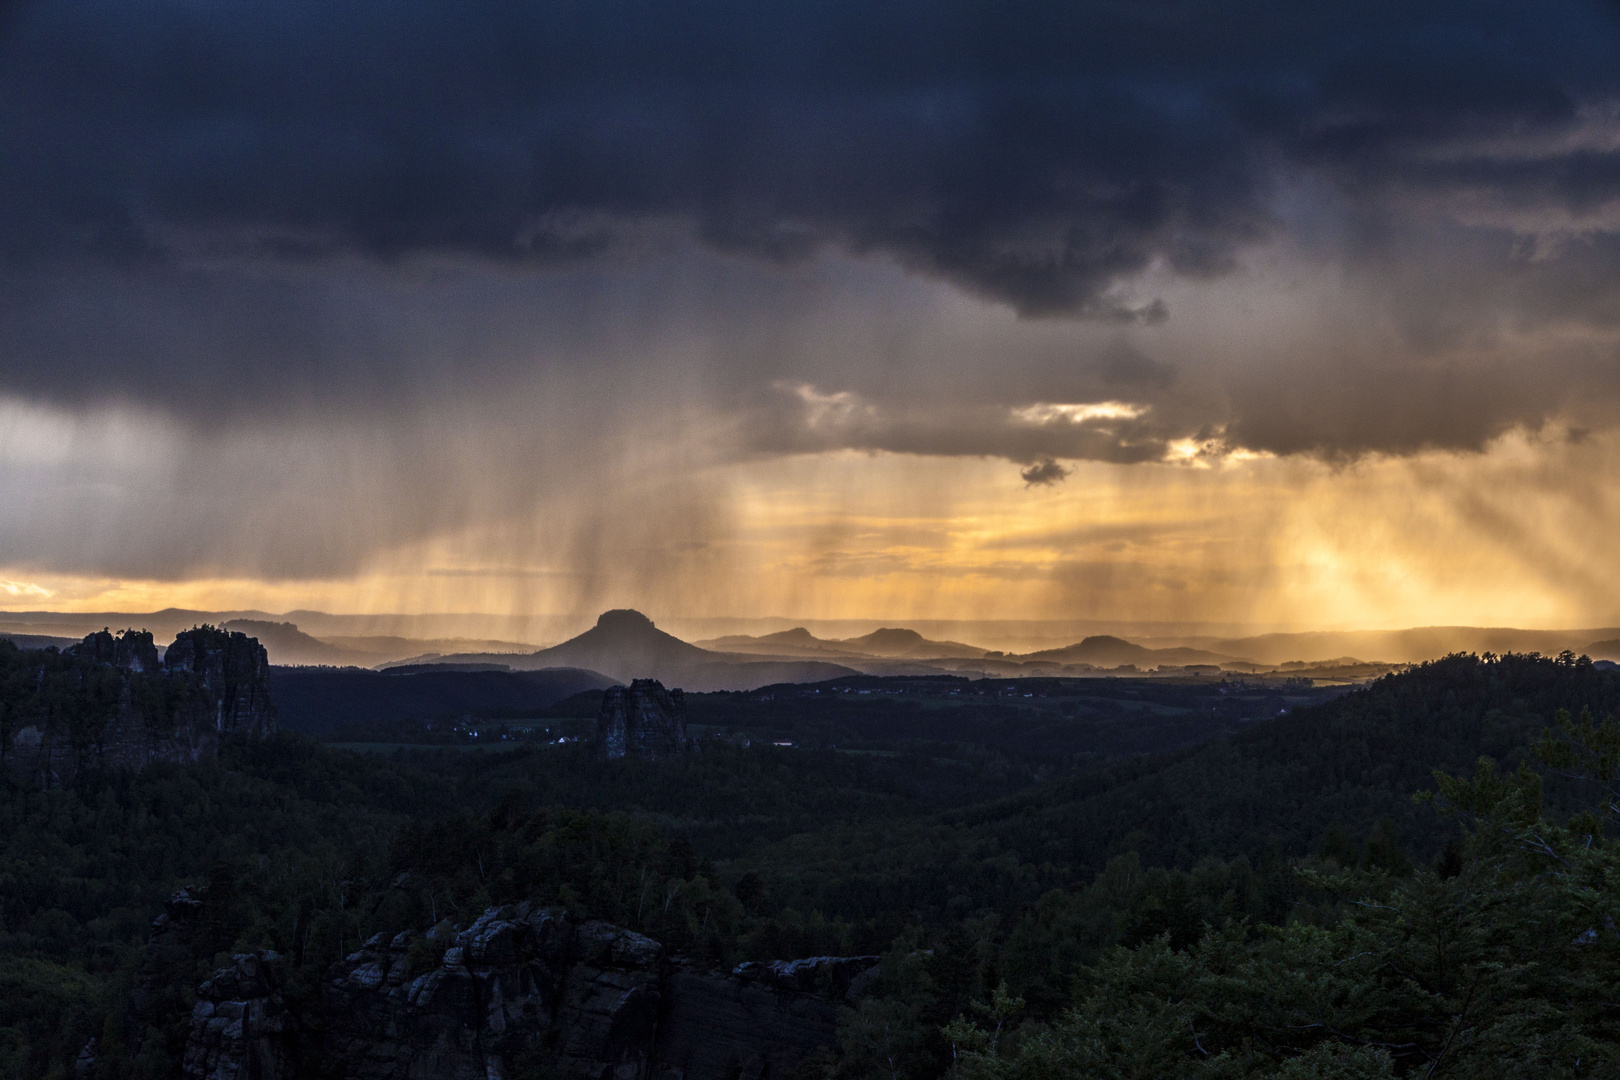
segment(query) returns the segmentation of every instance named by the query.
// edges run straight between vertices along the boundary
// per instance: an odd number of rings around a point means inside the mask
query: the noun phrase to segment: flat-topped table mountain
[[[626,683],[639,678],[650,678],[691,690],[749,689],[774,683],[818,681],[861,673],[854,668],[834,663],[711,651],[659,630],[647,616],[626,608],[603,613],[594,627],[556,646],[523,655],[484,653],[443,656],[438,661],[461,664],[482,662],[507,664],[514,672],[567,666],[597,671]]]

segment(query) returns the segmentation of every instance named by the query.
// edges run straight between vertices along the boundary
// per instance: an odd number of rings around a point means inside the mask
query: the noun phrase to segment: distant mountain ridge
[[[953,641],[930,641],[914,630],[898,628],[882,628],[863,636],[844,640],[841,644],[860,651],[886,657],[944,658],[974,658],[984,656],[989,650]]]
[[[1552,657],[1566,650],[1583,653],[1620,644],[1620,629],[1530,630],[1502,627],[1434,626],[1397,630],[1349,631],[1320,631],[1269,634],[1238,638],[1203,637],[1180,640],[1170,639],[1166,642],[1245,657],[1264,664],[1280,664],[1293,661],[1322,662],[1346,656],[1397,663],[1418,663],[1456,653],[1538,653]],[[1602,658],[1620,659],[1618,654]]]
[[[242,632],[256,638],[266,649],[274,663],[282,665],[352,665],[364,663],[364,654],[357,654],[303,633],[294,623],[244,619],[234,619],[223,624],[223,629]]]
[[[1002,654],[960,642],[930,640],[912,628],[884,627],[847,639],[819,639],[802,626],[758,637],[739,635],[693,644],[658,628],[649,617],[630,608],[605,611],[593,627],[559,645],[523,652],[508,642],[464,644],[501,644],[499,651],[430,651],[398,656],[406,648],[431,643],[406,639],[323,639],[302,631],[297,624],[269,619],[231,619],[225,625],[258,636],[278,666],[428,671],[528,672],[567,668],[597,672],[617,683],[647,677],[695,691],[752,689],[773,684],[825,681],[850,675],[919,676],[954,674],[978,677],[1140,672],[1174,674],[1193,668],[1246,672],[1260,669],[1240,656],[1186,647],[1155,648],[1110,635],[1093,635],[1071,645],[1023,654]],[[1358,679],[1382,673],[1376,665],[1356,667],[1347,657],[1327,678]],[[392,647],[391,660],[353,646],[385,640]]]
[[[1098,667],[1111,668],[1129,664],[1139,666],[1214,664],[1251,662],[1248,657],[1182,647],[1151,648],[1109,635],[1094,635],[1071,646],[1025,654],[1017,658],[1026,661],[1050,661],[1069,664],[1090,664]]]
[[[77,644],[79,639],[55,636],[9,633],[0,633],[0,640],[9,640],[20,649],[35,649],[56,648],[60,651]]]
[[[929,640],[915,630],[903,628],[881,628],[861,636],[843,639],[820,639],[803,626],[761,636],[733,635],[697,642],[698,646],[719,651],[777,653],[850,657],[872,657],[930,659],[951,658],[978,658],[987,654],[989,650],[959,642]]]
[[[507,642],[424,640],[390,637],[342,637],[321,638],[305,633],[296,623],[265,620],[235,619],[224,623],[225,627],[255,636],[266,646],[273,663],[280,665],[303,666],[313,665],[370,667],[393,662],[447,647],[454,652],[471,647],[499,646],[503,651],[525,652],[521,644]]]
[[[591,629],[558,645],[527,654],[451,654],[436,659],[441,664],[504,663],[517,672],[556,667],[590,668],[627,684],[638,678],[650,678],[689,690],[744,690],[777,683],[821,681],[861,673],[854,668],[833,663],[712,651],[684,641],[657,628],[650,618],[630,608],[605,611]]]
[[[1098,633],[1069,644],[1026,651],[992,651],[963,641],[934,639],[914,628],[890,625],[847,637],[820,637],[803,625],[760,635],[734,634],[691,642],[658,628],[647,616],[628,608],[605,612],[593,627],[557,645],[541,648],[506,639],[370,635],[351,632],[380,626],[430,630],[437,616],[353,616],[300,611],[278,616],[259,611],[209,612],[172,608],[141,615],[104,613],[0,612],[0,634],[27,648],[64,647],[87,630],[109,625],[142,626],[161,634],[207,623],[244,631],[264,642],[273,664],[365,667],[448,666],[527,670],[561,666],[597,670],[621,682],[649,676],[692,689],[750,689],[771,683],[813,681],[857,673],[880,675],[962,674],[970,677],[1145,672],[1172,674],[1215,668],[1239,674],[1270,671],[1316,678],[1360,680],[1399,666],[1454,653],[1558,653],[1567,649],[1601,660],[1620,660],[1620,629],[1552,631],[1446,626],[1389,631],[1320,631],[1232,637],[1160,637]],[[922,626],[965,629],[980,624],[925,622]],[[563,618],[547,616],[540,623],[563,626]],[[854,630],[859,624],[814,623]],[[472,616],[445,616],[466,623]]]
[[[77,613],[40,611],[0,612],[0,637],[35,646],[53,643],[48,639],[66,638],[71,642],[104,627],[142,627],[163,638],[200,625],[251,627],[247,632],[262,638],[274,664],[372,666],[423,654],[467,651],[528,652],[536,648],[535,641],[487,637],[446,637],[442,632],[408,636],[360,632],[377,625],[387,628],[432,627],[435,616],[339,616],[303,611],[278,615],[256,610],[215,611],[169,608],[147,613]],[[473,621],[470,616],[443,617],[449,623]]]
[[[787,652],[856,661],[878,658],[925,661],[993,661],[995,668],[1030,663],[1089,666],[1108,670],[1130,664],[1148,670],[1158,666],[1214,665],[1249,662],[1247,657],[1185,647],[1151,648],[1109,635],[1094,635],[1072,645],[1020,654],[1002,653],[959,642],[929,640],[913,629],[882,628],[862,636],[843,639],[819,639],[802,627],[758,637],[735,635],[698,642],[702,647],[740,652]]]
[[[596,626],[562,644],[521,657],[461,653],[437,658],[438,663],[470,664],[504,662],[516,670],[563,665],[588,667],[624,681],[647,677],[690,690],[745,690],[776,683],[817,681],[855,674],[890,675],[1082,675],[1093,672],[1168,669],[1173,672],[1194,664],[1214,668],[1228,662],[1246,670],[1257,667],[1237,657],[1189,648],[1151,648],[1102,634],[1063,648],[1022,655],[1003,655],[958,642],[931,641],[913,629],[886,627],[852,639],[820,640],[801,627],[758,637],[735,635],[693,644],[658,629],[647,616],[628,608],[604,612]]]

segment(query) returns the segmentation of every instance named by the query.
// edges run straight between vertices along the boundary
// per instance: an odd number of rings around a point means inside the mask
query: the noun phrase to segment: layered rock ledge
[[[562,910],[521,904],[490,909],[470,925],[452,934],[408,932],[375,936],[328,972],[318,1009],[295,1018],[281,995],[282,959],[272,952],[241,954],[200,988],[185,1055],[186,1080],[291,1080],[317,1061],[323,1075],[364,1080],[509,1080],[544,1074],[564,1080],[764,1080],[788,1076],[811,1055],[834,1044],[839,1005],[858,997],[876,976],[877,957],[825,957],[707,972],[668,956],[657,941],[609,923],[571,921]]]

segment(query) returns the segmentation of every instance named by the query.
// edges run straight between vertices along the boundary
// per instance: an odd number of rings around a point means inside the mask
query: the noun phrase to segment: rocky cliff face
[[[185,1080],[292,1080],[317,1062],[323,1074],[353,1080],[511,1080],[540,1075],[572,1080],[754,1080],[783,1077],[816,1051],[833,1045],[839,1002],[871,980],[877,957],[821,958],[774,965],[745,965],[734,972],[699,972],[665,956],[661,944],[628,930],[600,922],[573,923],[560,910],[519,905],[490,909],[469,926],[441,941],[409,931],[390,937],[379,934],[331,970],[318,1009],[295,1018],[282,997],[281,959],[270,951],[240,955],[200,988],[184,1059]]]
[[[0,705],[0,768],[44,787],[68,781],[81,770],[91,766],[140,768],[153,761],[195,761],[213,757],[223,736],[238,733],[261,737],[275,731],[275,712],[269,696],[268,663],[264,648],[246,635],[205,627],[181,633],[160,660],[151,634],[144,631],[96,632],[58,656],[54,651],[19,654],[15,664],[27,676],[5,689]]]
[[[607,759],[630,758],[645,760],[661,760],[676,756],[692,748],[686,729],[684,696],[680,688],[667,692],[660,682],[650,679],[637,679],[628,687],[616,686],[606,690],[597,723],[596,756]]]
[[[162,666],[152,634],[148,631],[125,630],[116,635],[105,629],[103,631],[90,634],[70,650],[75,654],[98,664],[106,664],[127,671],[139,673],[162,671]]]
[[[220,970],[200,987],[182,1063],[182,1075],[189,1080],[277,1080],[297,1076],[296,1063],[289,1055],[297,1049],[291,1037],[298,1027],[281,994],[284,983],[282,958],[273,951],[266,950],[234,956],[232,966]]]
[[[269,698],[269,667],[266,649],[255,639],[239,632],[229,632],[211,627],[202,627],[179,633],[162,658],[166,670],[187,680],[197,691],[192,697],[191,724],[205,728],[210,725],[217,734],[238,732],[261,736],[273,730],[274,711]]]

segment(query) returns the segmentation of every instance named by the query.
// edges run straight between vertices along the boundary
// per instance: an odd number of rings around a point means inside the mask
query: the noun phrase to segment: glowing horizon
[[[633,607],[697,618],[775,617],[820,620],[1044,620],[1228,624],[1295,629],[1381,629],[1433,625],[1511,626],[1550,629],[1620,624],[1603,597],[1616,595],[1620,570],[1604,573],[1604,519],[1592,510],[1574,516],[1535,484],[1555,456],[1565,457],[1564,468],[1598,471],[1620,451],[1611,438],[1548,445],[1516,432],[1477,456],[1439,453],[1337,466],[1298,460],[1227,461],[1214,468],[1077,463],[1065,484],[1032,489],[995,462],[836,451],[714,467],[694,476],[729,513],[727,520],[655,552],[607,549],[594,578],[514,541],[540,524],[507,522],[495,532],[473,530],[381,552],[356,574],[337,579],[208,577],[174,580],[80,577],[0,568],[0,606],[7,610],[142,611],[162,609],[577,616],[612,607]],[[1479,516],[1537,502],[1546,526],[1534,535],[1497,536],[1473,527]],[[1481,487],[1493,491],[1495,507],[1481,502]]]
[[[1620,578],[1608,542],[1620,529],[1620,107],[1620,12],[1575,0],[1543,7],[1399,5],[1370,20],[1358,5],[1310,5],[1279,22],[1266,4],[1210,14],[1202,8],[959,2],[893,9],[731,4],[666,27],[610,0],[562,20],[548,3],[486,19],[413,2],[385,27],[361,9],[296,8],[263,25],[227,4],[152,12],[146,0],[115,0],[101,21],[46,0],[0,25],[0,226],[0,608],[169,608],[560,614],[629,606],[691,618],[1046,619],[1307,627],[1598,626],[1620,622]],[[230,65],[206,63],[191,41],[229,43]],[[436,108],[415,108],[400,87],[420,86]]]

